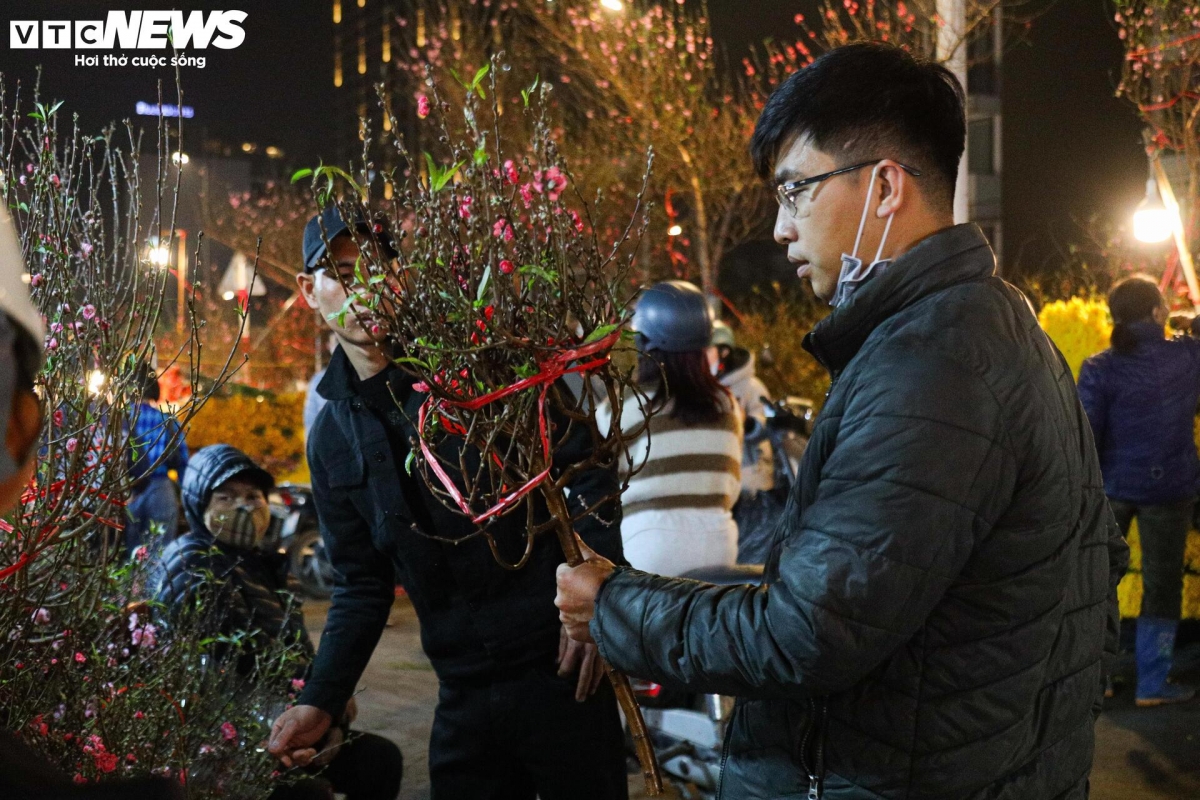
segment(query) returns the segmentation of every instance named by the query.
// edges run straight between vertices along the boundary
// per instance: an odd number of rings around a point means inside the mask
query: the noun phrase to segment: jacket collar
[[[1138,342],[1161,340],[1165,339],[1164,327],[1160,325],[1152,320],[1134,322],[1128,325],[1129,330],[1135,335]]]
[[[888,269],[875,277],[814,327],[802,344],[832,374],[841,371],[857,353],[873,331],[891,316],[931,294],[958,284],[985,279],[995,274],[995,257],[981,230],[973,222],[951,227],[928,236],[894,261]]]
[[[355,372],[352,364],[340,344],[334,352],[324,375],[317,387],[317,392],[328,401],[352,400],[358,397]],[[408,397],[403,403],[405,413],[414,421],[419,408],[427,394],[411,390],[412,377],[399,369],[393,369],[388,379],[394,394],[398,398]]]
[[[319,395],[329,401],[350,399],[356,395],[353,377],[353,367],[341,344],[335,350],[327,367],[324,375],[316,388]]]
[[[341,345],[339,345],[334,352],[325,373],[317,387],[318,394],[329,401],[350,399],[357,396],[356,377],[353,366]],[[393,370],[388,380],[394,389],[399,389],[401,384],[413,380],[400,370]],[[408,387],[404,386],[402,392],[397,392],[397,397],[408,393]]]

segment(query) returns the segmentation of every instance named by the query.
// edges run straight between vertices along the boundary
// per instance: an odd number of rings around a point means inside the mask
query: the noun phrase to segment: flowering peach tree
[[[357,314],[364,325],[396,346],[395,361],[428,395],[415,422],[419,434],[406,468],[418,470],[434,494],[450,508],[470,518],[503,566],[517,570],[529,559],[536,536],[555,535],[569,564],[582,562],[573,524],[617,498],[567,496],[566,489],[582,471],[633,466],[619,419],[606,429],[595,419],[598,403],[607,402],[619,413],[625,393],[636,391],[612,357],[625,346],[631,271],[644,221],[644,187],[631,204],[635,212],[615,239],[601,238],[591,220],[598,199],[589,203],[573,180],[545,114],[546,84],[536,80],[522,91],[520,115],[527,127],[521,138],[499,134],[495,79],[497,60],[467,78],[459,115],[431,77],[426,85],[428,112],[438,131],[435,147],[418,155],[399,137],[391,139],[407,168],[386,174],[391,202],[373,196],[365,187],[366,164],[359,179],[326,167],[301,172],[323,201],[344,183],[354,197],[343,205],[345,219],[373,219],[372,238],[395,239],[400,253],[394,264],[365,242],[355,278],[346,280],[347,300],[335,317]],[[627,678],[610,670],[653,794],[662,789],[657,767]],[[489,529],[492,521],[507,514],[523,514],[527,521],[525,555],[507,564]],[[582,427],[591,443],[590,454],[577,464],[555,464],[556,445]],[[582,375],[586,389],[576,395],[560,380],[570,374]],[[541,522],[534,511],[540,506],[549,510],[549,519]]]
[[[155,353],[153,334],[161,317],[167,273],[147,260],[150,239],[172,238],[179,166],[170,164],[166,123],[160,120],[150,155],[144,155],[140,135],[131,129],[87,136],[54,104],[0,86],[0,198],[16,225],[34,301],[47,321],[46,364],[34,383],[45,413],[34,477],[15,508],[0,521],[0,723],[78,783],[103,782],[127,776],[168,775],[182,782],[192,797],[258,797],[271,785],[275,765],[258,747],[274,713],[289,702],[295,645],[282,641],[257,648],[254,669],[238,672],[214,657],[215,647],[236,655],[246,647],[253,632],[226,632],[221,628],[222,603],[204,601],[182,611],[169,630],[161,629],[147,582],[147,550],[126,564],[119,551],[131,488],[131,422],[141,403],[140,368],[157,357],[159,370],[181,363],[195,376],[201,369],[203,320],[189,313],[185,338],[174,351]],[[208,396],[193,382],[190,400],[178,412],[185,426]],[[140,182],[142,159],[153,161],[158,177],[151,186]],[[214,359],[217,388],[229,370],[232,354]]]

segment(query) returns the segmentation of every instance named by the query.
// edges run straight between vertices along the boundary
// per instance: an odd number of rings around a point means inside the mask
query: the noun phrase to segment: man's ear
[[[912,203],[914,199],[913,194],[914,187],[910,182],[912,177],[894,161],[884,160],[879,171],[880,180],[878,190],[881,194],[881,201],[876,213],[878,218],[884,218],[895,214],[905,206]]]
[[[314,277],[311,273],[303,272],[296,275],[296,282],[301,296],[308,307],[314,310],[318,309],[314,294],[315,290],[315,282]]]

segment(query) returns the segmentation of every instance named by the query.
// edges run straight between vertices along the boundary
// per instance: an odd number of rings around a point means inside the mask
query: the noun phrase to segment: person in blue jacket
[[[1114,324],[1110,348],[1083,362],[1077,390],[1094,432],[1107,496],[1123,533],[1127,534],[1133,519],[1138,520],[1142,551],[1143,597],[1136,638],[1137,706],[1151,706],[1190,700],[1196,692],[1167,682],[1180,615],[1185,544],[1200,483],[1200,465],[1192,428],[1200,396],[1200,339],[1182,336],[1167,340],[1164,330],[1169,312],[1163,296],[1154,280],[1137,274],[1117,283],[1107,299]]]

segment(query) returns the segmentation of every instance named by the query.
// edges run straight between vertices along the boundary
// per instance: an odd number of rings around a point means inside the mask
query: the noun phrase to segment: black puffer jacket
[[[240,451],[227,445],[217,445],[201,449],[190,461],[181,486],[182,503],[191,531],[167,545],[152,571],[150,585],[156,598],[169,613],[183,608],[205,587],[212,590],[222,611],[220,623],[223,632],[256,631],[259,638],[298,640],[311,662],[314,652],[306,630],[300,604],[287,590],[286,558],[278,553],[235,548],[217,541],[204,524],[203,517],[215,487],[235,476],[257,481],[267,492],[272,484],[271,477]]]
[[[994,276],[994,256],[974,225],[948,229],[922,241],[816,327],[805,344],[835,377],[767,562],[766,587],[719,588],[620,569],[603,585],[591,631],[608,661],[630,674],[741,698],[728,730],[722,798],[808,798],[811,773],[822,774],[825,800],[914,798],[1043,800],[1086,797],[1093,752],[1093,725],[1102,695],[1102,654],[1115,643],[1115,588],[1128,554],[1106,503],[1091,432],[1064,360],[1040,329],[1023,295]]]

